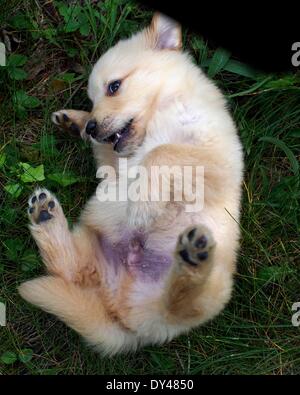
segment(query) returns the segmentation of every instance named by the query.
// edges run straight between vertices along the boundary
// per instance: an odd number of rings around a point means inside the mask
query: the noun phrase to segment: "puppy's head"
[[[168,53],[180,50],[181,46],[181,28],[176,22],[160,14],[155,14],[149,27],[128,39],[120,41],[100,58],[94,67],[89,79],[88,94],[93,103],[93,108],[90,119],[86,126],[86,133],[93,139],[101,143],[112,144],[114,150],[124,157],[131,154],[142,144],[145,137],[148,122],[156,109],[157,101],[163,86],[168,78]]]

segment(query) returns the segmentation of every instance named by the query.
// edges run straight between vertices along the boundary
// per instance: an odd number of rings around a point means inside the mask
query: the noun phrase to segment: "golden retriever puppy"
[[[93,103],[92,113],[73,110],[61,110],[52,115],[53,122],[63,129],[70,131],[90,140],[102,182],[86,205],[77,226],[70,230],[59,202],[52,193],[44,189],[37,189],[29,199],[30,230],[38,246],[47,270],[47,275],[22,283],[18,291],[25,300],[56,316],[83,336],[88,343],[107,354],[136,349],[147,344],[160,344],[215,317],[230,299],[239,240],[239,218],[243,164],[242,149],[234,123],[227,109],[223,95],[193,62],[189,55],[181,51],[181,30],[178,23],[160,14],[155,14],[149,27],[112,47],[96,63],[89,78],[88,94]],[[152,199],[166,179],[170,181],[170,199]],[[136,167],[142,168],[137,179],[129,179],[125,189],[120,188],[129,177],[129,173]],[[176,198],[184,181],[192,189],[180,199]],[[129,198],[112,198],[117,189],[128,192]],[[102,185],[111,192],[110,198],[106,200]],[[143,200],[131,197],[138,195],[139,189],[143,189]],[[193,169],[189,176],[184,177],[184,169]]]

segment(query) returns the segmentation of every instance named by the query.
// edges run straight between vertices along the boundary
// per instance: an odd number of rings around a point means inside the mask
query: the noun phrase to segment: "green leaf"
[[[68,186],[80,181],[80,178],[75,176],[70,173],[66,172],[67,173],[54,173],[47,176],[47,178],[55,182],[64,187]]]
[[[54,37],[57,35],[57,30],[53,28],[49,28],[51,27],[44,29],[42,32],[45,38],[50,41],[54,43],[55,43]]]
[[[26,250],[20,260],[21,262],[21,270],[25,272],[29,272],[33,271],[38,267],[40,262],[38,257],[34,250],[29,249],[27,250]]]
[[[10,260],[15,262],[19,260],[19,256],[21,251],[22,251],[23,246],[23,242],[21,239],[15,238],[13,239],[8,239],[4,241],[4,244],[6,248],[6,255]]]
[[[18,14],[13,17],[9,21],[12,26],[19,30],[22,29],[28,29],[28,30],[32,29],[32,25],[29,18],[26,15],[22,14]]]
[[[90,25],[89,23],[85,23],[81,25],[80,28],[80,33],[84,36],[88,36],[90,32]]]
[[[10,67],[18,67],[23,66],[26,62],[28,58],[26,56],[19,54],[13,54],[11,55],[10,55],[7,62],[7,66]]]
[[[212,78],[224,68],[228,62],[230,57],[231,53],[225,49],[221,48],[218,48],[215,52],[211,60],[208,70],[208,76]]]
[[[223,68],[225,70],[232,73],[249,78],[256,80],[260,78],[263,74],[259,71],[246,64],[243,63],[232,59],[231,58]]]
[[[79,6],[74,6],[74,5],[71,7],[66,4],[63,2],[59,2],[59,6],[58,8],[60,15],[64,17],[66,23],[69,19],[74,18],[80,13],[82,8]]]
[[[19,68],[13,68],[9,70],[8,73],[10,77],[11,78],[15,80],[23,80],[27,78],[27,72]]]
[[[64,81],[70,83],[72,83],[76,77],[75,78],[75,73],[67,73],[67,72],[57,77],[57,80]]]
[[[17,355],[14,352],[8,351],[6,352],[5,352],[1,355],[0,359],[2,363],[9,365],[13,364],[17,359]]]
[[[42,164],[36,167],[31,166],[27,163],[22,163],[21,161],[20,165],[24,172],[20,177],[21,180],[25,183],[31,182],[42,181],[45,179],[44,172],[44,165]]]
[[[67,33],[74,32],[80,28],[80,23],[78,21],[74,20],[69,20],[66,24],[64,28],[64,31]]]
[[[5,185],[4,188],[13,198],[18,198],[20,195],[23,189],[22,185],[21,185],[18,183],[9,183]]]
[[[295,175],[299,175],[299,164],[297,159],[289,147],[282,141],[276,138],[269,136],[263,136],[265,137],[261,137],[258,141],[264,141],[273,144],[284,152],[289,160],[293,171]]]
[[[6,160],[6,154],[4,153],[0,153],[0,167],[1,169],[4,165]]]
[[[17,105],[29,109],[37,107],[41,104],[40,100],[32,96],[27,95],[25,91],[21,90],[19,90],[15,92],[15,96],[14,99]]]
[[[109,27],[111,31],[116,25],[117,14],[117,10],[118,4],[116,2],[112,2],[110,8],[110,22]]]
[[[31,360],[33,355],[33,351],[32,350],[27,348],[28,349],[25,349],[21,350],[18,356],[19,356],[19,359],[21,362],[26,364],[27,363]]]
[[[24,103],[23,103],[25,107],[30,109],[35,108],[41,105],[41,103],[39,99],[35,97],[31,96],[28,96],[24,99],[26,99]]]
[[[65,18],[69,17],[69,7],[65,4],[61,2],[60,4],[59,2],[58,12],[59,10],[60,15],[64,17]]]
[[[281,89],[291,87],[295,85],[299,82],[296,75],[287,75],[283,77],[276,80],[269,81],[266,85],[267,88]]]
[[[239,61],[233,59],[229,59],[229,61],[223,66],[223,70],[242,76],[246,77],[251,79],[258,80],[262,78],[265,78],[265,74],[263,72],[256,69],[246,64]],[[204,59],[201,63],[201,67],[209,67],[212,62],[212,59]]]

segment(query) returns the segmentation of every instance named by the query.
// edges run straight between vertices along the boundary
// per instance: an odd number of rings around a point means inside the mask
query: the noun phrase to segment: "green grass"
[[[146,25],[152,14],[135,3],[117,0],[100,2],[101,8],[93,3],[85,2],[85,6],[65,8],[58,2],[18,1],[5,2],[1,8],[0,23],[6,30],[6,40],[11,46],[11,53],[26,56],[19,58],[8,54],[8,67],[0,69],[0,195],[0,300],[7,305],[7,327],[0,327],[0,374],[145,374],[149,373],[200,374],[300,374],[300,328],[291,325],[292,304],[300,301],[299,228],[300,77],[299,73],[266,75],[240,63],[225,51],[213,47],[184,28],[184,44],[204,70],[209,73],[228,97],[228,103],[238,125],[244,148],[246,164],[241,222],[242,236],[236,280],[232,300],[223,313],[212,322],[177,339],[162,347],[148,347],[133,355],[122,355],[111,359],[103,358],[89,349],[75,333],[53,317],[25,303],[16,292],[16,286],[25,280],[39,275],[44,270],[36,246],[28,231],[26,209],[28,196],[38,183],[57,193],[69,221],[74,223],[87,199],[94,191],[96,184],[95,171],[90,148],[82,142],[58,132],[50,122],[50,112],[66,107],[82,109],[89,108],[86,92],[87,79],[91,66],[104,51],[117,40]],[[18,355],[28,349],[26,359]],[[55,177],[56,173],[64,175],[62,179]],[[35,183],[35,177],[46,179]]]

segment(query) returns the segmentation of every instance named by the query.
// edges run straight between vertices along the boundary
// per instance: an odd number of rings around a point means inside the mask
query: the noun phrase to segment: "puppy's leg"
[[[38,306],[49,313],[56,315],[63,321],[91,341],[94,334],[99,328],[104,327],[106,323],[105,316],[105,310],[100,298],[94,288],[82,288],[57,276],[51,276],[47,275],[28,281],[19,286],[18,290],[23,299],[34,305]]]
[[[213,270],[216,263],[215,256],[216,244],[209,229],[203,225],[193,226],[187,228],[179,237],[175,253],[175,261],[170,274],[165,291],[164,300],[167,312],[167,318],[170,323],[182,323],[186,322],[191,324],[204,322],[219,311],[227,300],[223,299],[222,287],[227,287],[223,280],[213,275]]]
[[[50,192],[45,189],[37,189],[29,199],[29,207],[28,212],[31,223],[30,228],[32,234],[39,248],[48,272],[61,277],[68,281],[85,283],[85,278],[96,283],[98,282],[98,274],[93,264],[93,259],[91,256],[92,249],[90,245],[91,241],[84,230],[79,228],[76,232],[71,233],[69,229],[68,224],[58,200]],[[75,242],[79,238],[81,242]]]
[[[50,313],[54,314],[82,335],[92,344],[98,346],[105,352],[110,353],[116,352],[124,346],[130,336],[112,300],[109,292],[101,282],[103,271],[103,258],[96,234],[83,225],[79,226],[70,232],[67,222],[60,205],[56,198],[47,189],[37,189],[30,198],[28,212],[31,223],[30,228],[33,236],[38,245],[49,275],[25,282],[19,288],[19,292],[24,299]]]
[[[30,228],[32,234],[40,250],[44,262],[49,273],[55,274],[70,279],[72,273],[75,269],[75,253],[73,241],[67,222],[60,205],[56,198],[50,192],[45,189],[37,189],[29,199],[29,207],[28,212],[31,223]]]
[[[51,119],[53,123],[62,129],[76,136],[84,137],[84,133],[86,124],[90,118],[90,113],[84,111],[67,109],[68,110],[62,110],[52,113]]]

